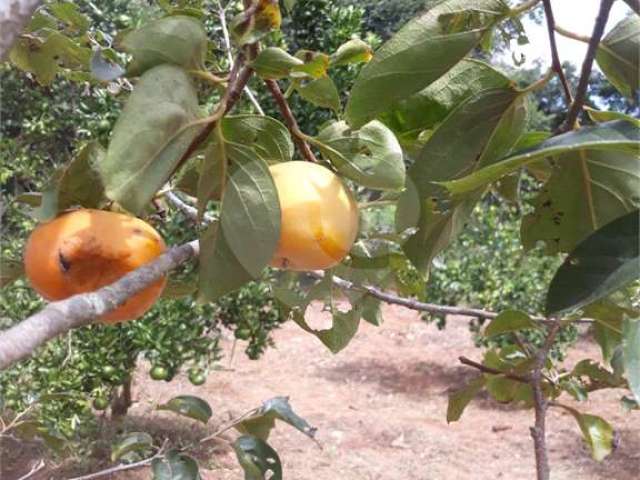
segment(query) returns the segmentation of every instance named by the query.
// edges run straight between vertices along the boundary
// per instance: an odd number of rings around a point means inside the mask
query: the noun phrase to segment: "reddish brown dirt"
[[[464,319],[451,319],[446,330],[441,331],[420,321],[414,313],[400,308],[384,307],[384,326],[376,328],[365,323],[347,349],[333,356],[313,337],[303,332],[295,324],[288,324],[275,334],[277,349],[271,349],[260,361],[251,361],[237,353],[230,371],[213,372],[204,386],[195,388],[182,376],[169,384],[151,381],[143,368],[136,377],[136,402],[127,421],[129,429],[152,431],[157,435],[185,441],[213,432],[220,424],[276,395],[288,395],[295,410],[319,429],[317,436],[323,450],[288,426],[281,423],[269,439],[283,460],[285,478],[296,480],[435,480],[532,479],[535,475],[529,427],[532,423],[532,412],[498,404],[485,396],[473,401],[459,422],[448,425],[445,419],[448,391],[461,385],[476,374],[456,361],[459,354],[479,359],[482,352],[474,347]],[[593,479],[638,480],[640,476],[640,412],[626,414],[619,406],[620,391],[594,393],[586,404],[577,405],[580,410],[603,416],[612,423],[620,435],[620,445],[612,455],[600,464],[592,460],[571,415],[553,409],[548,415],[548,439],[553,480]],[[214,411],[214,420],[205,429],[188,420],[176,420],[170,413],[152,411],[155,404],[167,400],[177,394],[193,394],[208,399]],[[242,478],[233,453],[223,441],[197,452],[204,480],[234,480]],[[580,340],[570,356],[569,365],[588,355],[597,357],[599,351],[587,340]],[[123,472],[110,478],[117,480],[142,480],[150,477],[149,470]],[[59,470],[36,478],[68,478]],[[23,451],[21,472],[27,470],[29,454]],[[323,314],[316,308],[310,316],[317,322]],[[86,465],[82,469],[98,470],[104,466]],[[19,476],[1,476],[8,480]]]

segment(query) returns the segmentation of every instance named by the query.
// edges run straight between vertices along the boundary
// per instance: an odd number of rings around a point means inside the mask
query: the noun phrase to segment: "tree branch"
[[[230,65],[234,64],[229,33],[226,20],[226,12],[219,0],[218,3],[218,16],[220,21],[222,33],[228,60]],[[259,103],[253,93],[246,84],[242,87],[244,91],[256,110],[261,115],[265,114]]]
[[[129,298],[147,287],[175,268],[185,263],[199,253],[198,240],[172,248],[149,263],[131,272],[112,284],[90,293],[75,295],[64,300],[50,303],[40,311],[14,326],[0,333],[0,370],[4,369],[16,362],[28,356],[37,348],[46,342],[71,329],[90,324],[98,318],[120,306]]]
[[[157,453],[150,457],[134,463],[126,464],[120,464],[110,468],[90,474],[69,479],[70,480],[90,480],[108,475],[112,475],[118,472],[130,470],[142,467],[151,464],[154,460],[163,456],[168,442],[166,439],[160,448]]]
[[[568,104],[572,103],[573,99],[569,85],[564,73],[558,52],[555,35],[555,21],[550,0],[543,0],[544,7],[552,60],[552,69],[555,71],[559,78]]]
[[[533,369],[531,373],[530,382],[533,392],[535,416],[535,425],[529,429],[533,438],[536,463],[537,480],[549,480],[550,473],[546,443],[546,414],[548,407],[548,402],[545,397],[542,386],[542,382],[544,377],[543,370],[550,350],[560,329],[561,323],[556,318],[548,329],[546,338],[544,343],[536,354]]]
[[[0,2],[0,61],[4,61],[16,40],[30,20],[35,10],[42,2],[42,0],[5,0]]]
[[[523,383],[529,383],[530,379],[525,376],[514,374],[489,367],[486,366],[460,355],[459,361],[463,364],[477,369],[485,373],[503,376],[510,379]]]
[[[568,131],[575,128],[577,119],[585,100],[590,76],[598,46],[603,35],[612,5],[614,0],[601,0],[600,7],[589,43],[586,55],[582,65],[581,74],[576,92],[575,98],[572,102],[562,131]]]
[[[305,139],[305,135],[300,130],[296,120],[278,84],[275,80],[265,80],[266,85],[275,100],[284,119],[301,153],[306,160],[317,163],[318,161]]]

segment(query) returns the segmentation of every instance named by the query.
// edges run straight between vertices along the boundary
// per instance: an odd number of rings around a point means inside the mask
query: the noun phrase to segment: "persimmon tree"
[[[482,390],[501,403],[515,403],[534,410],[532,435],[538,479],[550,478],[545,435],[547,408],[560,408],[572,413],[595,459],[602,460],[615,448],[615,432],[606,420],[563,403],[563,395],[584,401],[592,391],[608,388],[628,389],[621,402],[629,409],[637,409],[640,398],[640,320],[635,298],[638,277],[639,121],[620,112],[597,110],[584,104],[594,61],[618,91],[637,102],[639,82],[640,5],[629,0],[630,14],[605,33],[613,0],[601,0],[591,37],[580,39],[589,45],[576,86],[566,80],[555,44],[555,34],[580,37],[555,24],[551,0],[531,0],[512,6],[501,0],[442,0],[433,2],[377,50],[355,37],[333,51],[286,51],[276,42],[283,15],[276,0],[245,0],[227,25],[224,9],[219,17],[225,45],[212,45],[205,27],[211,11],[209,2],[158,2],[163,14],[110,40],[91,35],[85,17],[72,4],[55,2],[36,10],[39,2],[15,1],[1,21],[0,55],[45,84],[61,72],[80,82],[103,82],[131,91],[106,148],[94,144],[91,157],[83,149],[36,202],[43,222],[76,207],[110,209],[144,217],[159,205],[181,210],[193,220],[193,237],[102,289],[57,301],[0,334],[0,369],[34,354],[42,344],[71,329],[91,324],[164,276],[196,261],[198,276],[188,288],[202,303],[212,303],[256,279],[267,281],[285,315],[336,353],[348,346],[362,319],[378,325],[381,301],[435,314],[461,315],[489,320],[484,336],[511,335],[512,345],[489,348],[480,361],[461,357],[460,362],[478,371],[476,378],[450,395],[447,421],[459,421],[467,404]],[[567,255],[549,286],[545,311],[492,311],[432,303],[402,295],[408,264],[424,285],[433,262],[463,230],[477,204],[493,188],[517,198],[522,177],[539,186],[531,212],[521,216],[521,238],[525,249],[542,242],[549,255]],[[357,242],[340,264],[325,271],[297,272],[268,268],[280,241],[282,210],[269,166],[296,159],[317,163],[334,171],[355,195],[361,209],[392,205],[396,212],[393,232],[361,230]],[[290,424],[312,438],[315,430],[293,412],[285,399],[278,396],[226,426],[242,433],[233,445],[247,478],[282,478],[280,459],[266,441],[276,418]],[[533,9],[543,9],[551,46],[549,71],[538,80],[521,89],[507,75],[477,57],[501,38],[527,40],[519,18]],[[567,108],[566,121],[554,132],[527,131],[528,98],[556,75],[562,82]],[[602,350],[602,359],[584,359],[568,371],[548,355],[563,327],[585,322]],[[151,463],[156,478],[173,478],[169,472],[181,468],[189,478],[197,478],[197,463],[184,452],[162,448],[142,462],[115,467],[108,472]],[[301,129],[288,103],[293,96],[330,112],[332,119],[312,134]],[[162,407],[207,423],[212,411],[202,399],[180,396]],[[333,316],[332,328],[317,331],[305,321],[305,310],[312,301],[324,301]],[[364,64],[349,91],[339,91],[331,78],[353,64]],[[141,433],[120,443],[113,458],[150,446],[150,439]],[[254,92],[256,84],[272,97],[281,118],[265,116]],[[249,98],[253,113],[233,111],[242,96]],[[342,292],[351,303],[347,311],[337,306],[336,298]],[[522,334],[539,331],[543,342],[527,342]],[[206,90],[216,100],[203,106],[200,95]],[[19,413],[2,433],[21,423]],[[296,2],[283,1],[286,10]]]

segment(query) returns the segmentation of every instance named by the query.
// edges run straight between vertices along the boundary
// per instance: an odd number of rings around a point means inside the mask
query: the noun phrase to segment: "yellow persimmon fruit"
[[[48,300],[61,300],[76,294],[93,291],[112,283],[129,272],[151,261],[167,249],[161,236],[152,226],[137,218],[125,214],[89,209],[81,209],[62,214],[53,220],[40,225],[31,233],[25,249],[24,260],[26,274],[34,289]],[[114,323],[137,318],[146,312],[155,302],[162,292],[166,283],[166,276],[127,300],[124,304],[101,318],[104,323]]]
[[[353,196],[338,176],[325,167],[310,162],[298,161],[291,161],[272,165],[270,169],[278,193],[281,210],[281,231],[278,246],[270,264],[275,267],[299,271],[322,269],[330,268],[340,262],[350,250],[356,238],[358,229],[358,208]]]

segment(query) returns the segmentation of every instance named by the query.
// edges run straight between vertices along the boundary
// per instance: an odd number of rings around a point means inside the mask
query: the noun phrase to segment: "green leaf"
[[[554,157],[559,163],[564,158],[576,158],[566,154],[573,153],[577,154],[594,151],[613,151],[635,155],[640,147],[640,130],[631,122],[619,120],[605,123],[594,126],[588,126],[550,138],[534,147],[519,151],[491,165],[481,169],[465,177],[442,183],[454,195],[465,194],[497,180],[501,177],[523,166],[547,157]]]
[[[627,311],[608,300],[602,300],[588,305],[584,310],[584,315],[589,318],[593,318],[595,321],[592,327],[594,337],[601,349],[603,358],[605,362],[611,362],[615,351],[622,342],[622,324]]]
[[[0,259],[0,288],[3,288],[16,280],[24,275],[24,266],[22,261],[17,259],[10,258],[3,256]]]
[[[295,6],[297,2],[297,0],[283,0],[283,3],[285,7],[288,12],[291,12]]]
[[[624,215],[640,206],[640,157],[635,153],[595,151],[582,151],[564,154],[556,158],[556,163],[552,166],[550,178],[533,202],[536,210],[523,218],[521,230],[522,241],[525,248],[531,248],[540,240],[546,243],[547,253],[566,252],[571,251],[582,241],[599,228]]]
[[[271,117],[262,115],[237,115],[235,116],[225,116],[222,122],[222,130],[224,138],[228,141],[250,147],[263,159],[270,164],[288,161],[292,159],[294,152],[294,147],[287,127],[277,120]]]
[[[91,53],[91,49],[80,45],[68,37],[56,31],[45,29],[39,32],[40,37],[32,36],[18,38],[9,54],[10,61],[21,70],[33,73],[40,84],[45,86],[50,84],[63,67],[88,70]]]
[[[206,424],[212,415],[212,411],[209,403],[199,397],[187,395],[181,395],[173,398],[166,403],[162,404],[157,407],[158,410],[167,410],[199,421]]]
[[[291,55],[282,49],[275,47],[267,47],[260,52],[251,65],[258,75],[266,79],[273,79],[275,80],[289,76],[293,67],[305,64],[302,60]]]
[[[490,337],[509,332],[514,332],[526,329],[538,329],[539,327],[526,313],[515,310],[507,310],[502,312],[494,319],[489,323],[484,332],[485,337]]]
[[[230,23],[230,30],[235,42],[239,46],[243,46],[258,41],[274,30],[279,30],[281,23],[281,15],[278,3],[278,0],[256,0],[251,2],[256,8],[250,8],[235,16]]]
[[[361,313],[358,306],[352,306],[351,310],[343,313],[333,306],[333,283],[329,279],[329,272],[324,279],[312,287],[305,297],[295,299],[296,305],[282,305],[283,310],[305,331],[314,335],[333,353],[337,353],[346,347],[357,332],[359,326]],[[308,325],[305,319],[305,313],[312,300],[322,300],[330,305],[332,316],[332,325],[330,329],[315,330]],[[274,292],[276,298],[282,299],[291,297],[289,288],[275,287]]]
[[[363,63],[367,63],[373,58],[373,52],[370,46],[365,42],[358,38],[354,38],[342,44],[330,58],[330,62],[331,66],[337,66]]]
[[[114,462],[119,460],[127,454],[131,452],[137,452],[149,450],[153,445],[153,439],[148,433],[142,432],[131,432],[118,439],[111,447],[111,460]]]
[[[317,79],[307,80],[296,82],[296,89],[301,96],[305,99],[317,106],[331,109],[338,113],[341,108],[339,94],[334,82],[330,77],[326,76]]]
[[[369,188],[398,190],[404,187],[405,181],[405,169],[402,150],[393,132],[380,122],[375,120],[365,125],[355,132],[343,121],[333,123],[322,129],[316,138],[320,143],[316,144],[324,156],[329,159],[339,172],[358,183]]]
[[[600,417],[588,414],[581,414],[578,410],[564,405],[559,405],[563,408],[568,411],[574,416],[582,432],[584,439],[591,451],[593,458],[597,461],[602,461],[614,450],[614,441],[615,433],[610,424]]]
[[[294,56],[304,62],[302,64],[292,67],[290,76],[303,78],[308,76],[314,79],[318,79],[326,77],[330,62],[329,56],[324,53],[308,50],[299,50]]]
[[[636,402],[640,402],[640,319],[634,318],[626,318],[623,325],[623,343],[624,361],[626,376],[628,380],[629,386],[635,398]]]
[[[87,16],[80,12],[78,6],[71,2],[54,2],[47,5],[48,10],[57,18],[70,26],[75,28],[78,32],[83,33],[90,27],[90,21]]]
[[[42,222],[52,219],[61,211],[73,206],[79,206],[87,208],[97,208],[105,199],[104,189],[97,168],[105,157],[105,151],[98,142],[91,142],[81,147],[69,164],[57,171],[54,175],[50,184],[42,194],[42,200],[36,211],[36,215]]]
[[[355,82],[346,110],[346,119],[354,128],[358,128],[397,102],[423,89],[443,75],[471,51],[496,22],[503,18],[508,12],[508,6],[500,0],[445,0],[437,3],[423,14],[406,25],[378,50],[371,61],[364,67]]]
[[[259,438],[247,435],[243,435],[235,440],[233,446],[240,465],[243,469],[245,474],[245,480],[282,480],[282,467],[280,459],[276,451],[264,441]]]
[[[153,459],[152,464],[153,480],[201,480],[197,463],[192,457],[174,450],[170,450],[164,457]]]
[[[634,210],[600,228],[580,242],[565,260],[556,272],[550,284],[547,295],[546,310],[549,315],[556,315],[592,303],[610,294],[637,279],[640,268],[640,233],[639,210]]]
[[[473,95],[490,88],[508,88],[511,82],[506,76],[489,65],[480,61],[471,59],[463,59],[437,80],[421,91],[405,99],[395,102],[390,109],[380,114],[380,119],[395,132],[403,138],[416,139],[423,130],[434,128],[454,107]]]
[[[426,271],[434,257],[441,251],[460,233],[473,209],[484,193],[482,188],[464,198],[455,200],[444,207],[437,200],[443,196],[443,189],[434,183],[461,177],[496,161],[511,149],[521,134],[527,120],[526,99],[514,88],[484,90],[468,98],[452,111],[426,143],[415,162],[408,171],[407,189],[400,198],[396,212],[396,228],[398,232],[417,227],[417,232],[409,238],[403,246],[404,253],[419,270]]]
[[[192,16],[178,16],[165,17],[148,23],[136,30],[131,31],[124,36],[119,44],[126,52],[132,55],[133,59],[128,68],[128,75],[139,75],[156,66],[163,64],[171,64],[188,69],[200,70],[204,69],[204,61],[207,50],[207,36],[201,22]]]
[[[228,169],[227,181],[222,202],[219,224],[211,225],[201,237],[200,276],[199,298],[212,301],[254,279],[258,278],[271,259],[279,239],[281,213],[276,188],[266,163],[252,149],[239,144],[225,143],[224,151],[230,161]]]
[[[448,399],[447,415],[446,417],[447,423],[458,421],[461,417],[464,411],[467,406],[483,388],[486,382],[484,376],[480,376],[470,381],[465,387],[454,391],[449,394]]]
[[[632,99],[636,98],[640,84],[640,17],[636,15],[629,15],[619,22],[602,40],[597,49],[596,56],[596,61],[609,81],[624,95]]]
[[[624,113],[616,111],[603,111],[592,108],[588,106],[583,106],[583,108],[588,114],[592,121],[599,123],[612,121],[615,120],[624,120],[630,122],[634,124],[640,128],[640,120],[633,117]]]
[[[198,121],[199,111],[196,92],[187,74],[181,68],[170,65],[162,65],[153,68],[142,75],[115,125],[106,157],[98,166],[106,188],[107,196],[133,213],[138,213],[144,208],[177,168],[181,159],[194,139],[203,129],[202,120]]]
[[[242,433],[255,436],[265,441],[267,440],[271,429],[275,426],[275,420],[277,419],[287,423],[306,435],[313,439],[317,429],[311,426],[307,421],[296,414],[290,406],[288,397],[279,396],[270,399],[263,402],[262,406],[252,415],[235,426],[236,429]]]

